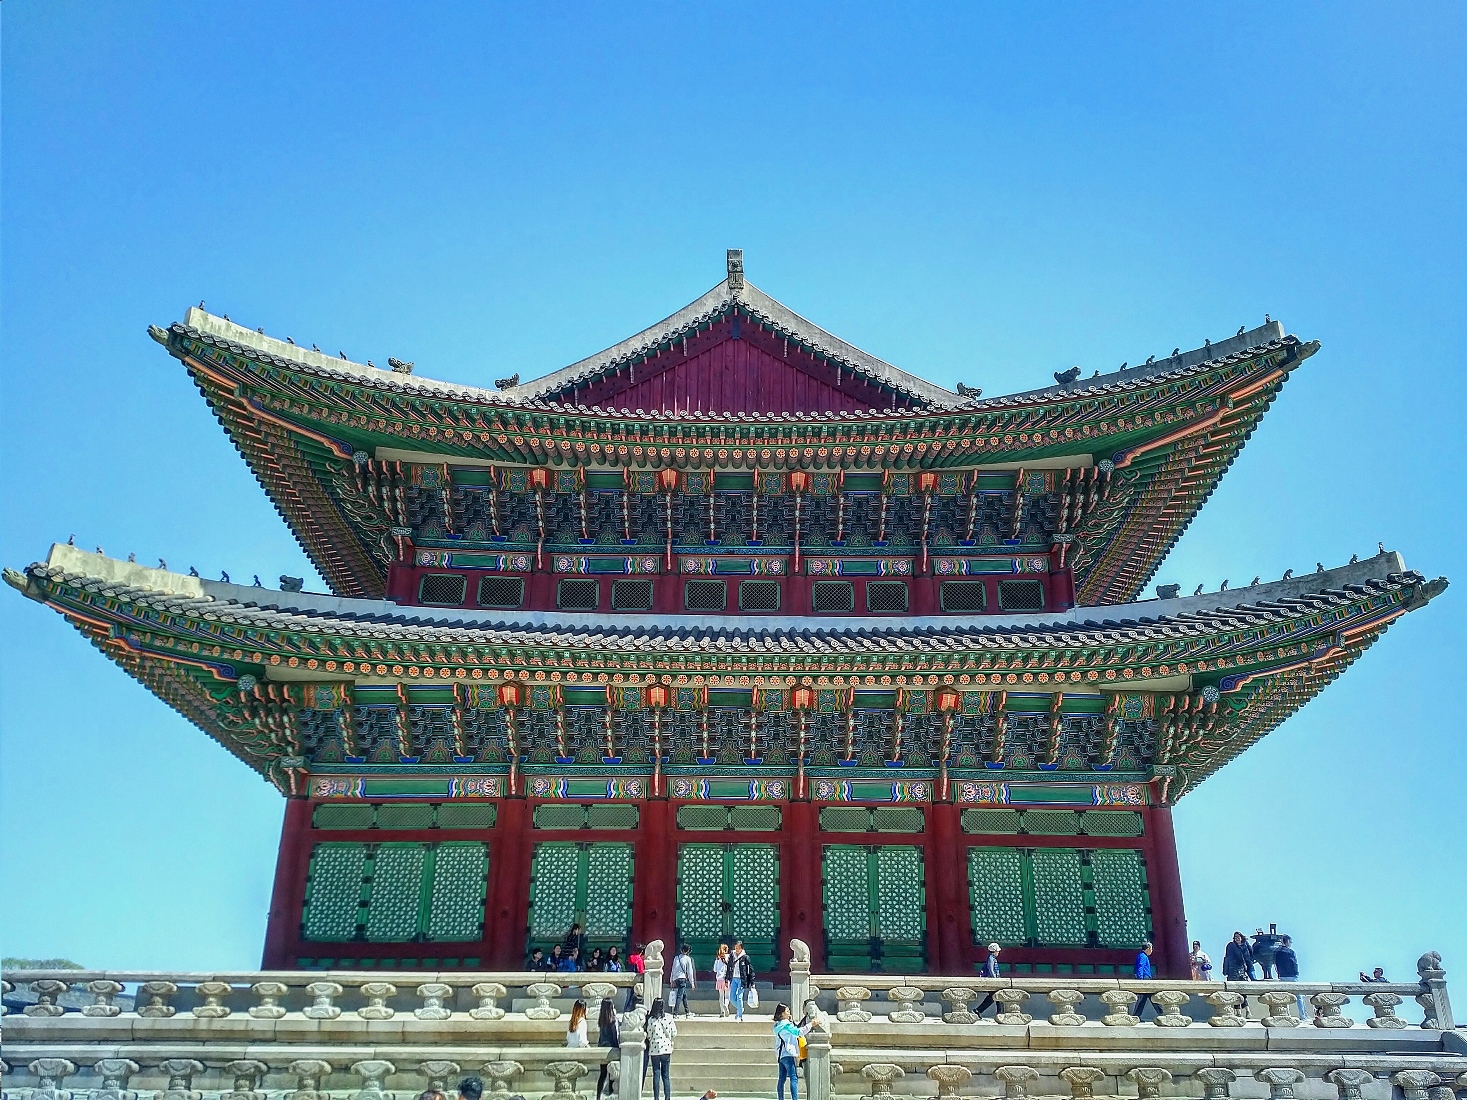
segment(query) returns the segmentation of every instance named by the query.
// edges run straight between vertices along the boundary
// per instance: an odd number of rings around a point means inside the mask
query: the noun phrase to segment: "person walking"
[[[988,955],[979,973],[980,978],[996,979],[1001,976],[1000,972],[999,955],[1001,949],[999,944],[995,942],[987,945]],[[989,1007],[995,1004],[994,991],[988,991],[976,1011],[976,1015],[981,1017],[983,1012]]]
[[[1203,949],[1199,940],[1194,940],[1189,958],[1192,980],[1197,981],[1210,981],[1213,967],[1210,958]]]
[[[565,1044],[567,1048],[584,1048],[588,1046],[587,1005],[584,1000],[579,999],[574,1002],[568,1022]]]
[[[1143,943],[1134,963],[1134,977],[1143,980],[1149,980],[1153,978],[1153,972],[1150,959],[1153,949],[1153,944],[1149,941]],[[1151,1004],[1151,993],[1146,992],[1139,995],[1131,1014],[1137,1017],[1138,1021],[1142,1018],[1144,1007]],[[1153,1004],[1154,1015],[1156,1010]]]
[[[600,1008],[598,1019],[598,1048],[607,1049],[608,1053],[601,1065],[596,1088],[596,1100],[601,1100],[604,1088],[609,1076],[609,1065],[620,1058],[620,1044],[619,1022],[612,998],[603,998]]]
[[[1274,959],[1278,980],[1282,982],[1299,982],[1299,969],[1297,957],[1292,947],[1292,941],[1290,936],[1285,935],[1280,937],[1280,942],[1275,950]],[[1304,995],[1299,993],[1296,997],[1300,1021],[1308,1021],[1308,1015]]]
[[[653,1000],[645,1026],[647,1049],[650,1062],[654,1100],[671,1100],[670,1083],[670,1059],[673,1052],[677,1029],[674,1019],[666,1012],[663,1000],[658,998]]]
[[[725,943],[720,943],[713,963],[713,970],[719,1005],[719,1017],[725,1017],[729,1014],[730,1004],[730,977],[729,946]]]
[[[798,1067],[803,1055],[801,1048],[810,1025],[800,1027],[791,1021],[789,1007],[781,1002],[775,1007],[773,1031],[776,1041],[776,1054],[778,1067],[777,1098],[783,1100],[786,1080],[789,1082],[790,1100],[798,1100]]]
[[[691,1015],[689,1004],[691,990],[696,987],[695,970],[688,944],[682,943],[674,958],[669,975],[674,999],[674,1014],[686,1016]]]
[[[741,940],[735,940],[730,960],[731,975],[730,980],[730,998],[736,1019],[742,1021],[744,1017],[745,999],[754,982],[754,972],[751,961],[745,952]]]
[[[1231,981],[1243,981],[1252,980],[1253,956],[1245,935],[1236,930],[1225,950],[1223,961],[1224,979]]]

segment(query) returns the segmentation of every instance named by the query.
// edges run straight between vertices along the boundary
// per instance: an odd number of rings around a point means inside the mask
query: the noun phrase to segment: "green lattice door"
[[[923,856],[921,847],[901,845],[860,846],[833,845],[823,848],[823,909],[828,964],[833,972],[919,972],[925,968],[926,908]]]
[[[968,865],[973,938],[976,945],[988,944],[1069,947],[1136,947],[1151,935],[1150,910],[1144,863],[1139,850],[1107,849],[976,847],[968,849]]]
[[[528,948],[541,947],[548,953],[553,944],[561,941],[572,923],[581,923],[588,941],[588,948],[618,946],[625,955],[630,937],[634,861],[631,843],[568,843],[550,842],[537,845],[533,855],[530,898]]]
[[[312,850],[302,925],[302,939],[315,942],[343,942],[478,941],[482,936],[488,865],[488,849],[482,842],[445,842],[437,844],[386,842],[375,844],[323,842]]]
[[[678,905],[678,938],[689,943],[698,969],[709,969],[719,943],[741,938],[757,972],[767,972],[776,966],[779,934],[779,863],[777,846],[761,844],[685,844],[679,850],[677,895]]]

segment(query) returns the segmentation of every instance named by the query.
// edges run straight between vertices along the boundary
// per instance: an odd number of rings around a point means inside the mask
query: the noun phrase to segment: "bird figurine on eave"
[[[1065,371],[1061,372],[1054,372],[1053,376],[1058,384],[1062,386],[1068,386],[1074,383],[1079,377],[1081,373],[1081,368],[1077,365]]]
[[[519,386],[520,375],[517,371],[516,373],[507,378],[495,380],[495,384],[496,388],[502,391]]]

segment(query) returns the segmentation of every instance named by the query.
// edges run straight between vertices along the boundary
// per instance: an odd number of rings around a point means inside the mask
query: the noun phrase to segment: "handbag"
[[[807,1040],[805,1036],[801,1035],[798,1040],[798,1061],[804,1061],[807,1057]]]
[[[759,1003],[757,988],[751,985],[747,991],[746,1002],[747,1006],[751,1008],[757,1008]]]

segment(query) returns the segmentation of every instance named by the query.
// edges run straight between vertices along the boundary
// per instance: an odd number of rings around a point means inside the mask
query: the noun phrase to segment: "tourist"
[[[536,946],[531,952],[525,969],[531,972],[543,972],[546,968],[543,950]]]
[[[674,1004],[674,1014],[687,1016],[691,1015],[689,1006],[690,992],[696,986],[695,972],[688,945],[683,942],[674,958],[669,976]]]
[[[1243,981],[1252,980],[1252,973],[1254,962],[1251,950],[1243,933],[1236,930],[1225,950],[1223,961],[1224,979],[1231,981]]]
[[[1385,975],[1382,967],[1375,967],[1371,976],[1367,976],[1362,970],[1359,974],[1359,980],[1362,982],[1377,983],[1383,983],[1389,981]]]
[[[735,939],[730,961],[731,974],[730,981],[730,998],[736,1019],[743,1021],[747,994],[754,984],[754,972],[751,961],[744,950],[742,940]]]
[[[1148,940],[1142,946],[1136,957],[1134,965],[1134,977],[1141,980],[1152,980],[1153,974],[1150,957],[1153,950],[1153,944]],[[1139,995],[1131,1014],[1140,1020],[1145,1007],[1151,1003],[1151,992],[1144,992]]]
[[[589,972],[600,972],[604,970],[604,963],[602,949],[598,947],[593,949],[585,968]]]
[[[1274,961],[1276,966],[1278,980],[1284,982],[1299,982],[1299,969],[1296,955],[1291,946],[1291,937],[1285,935],[1280,937],[1280,941],[1275,951]],[[1307,1019],[1307,1009],[1304,996],[1299,993],[1297,1000],[1300,1021]]]
[[[482,1079],[476,1075],[471,1075],[462,1079],[459,1083],[457,1089],[460,1100],[481,1100],[483,1089]]]
[[[569,954],[574,950],[579,951],[584,958],[586,946],[586,939],[580,923],[574,921],[563,938],[562,944],[564,953]]]
[[[1001,975],[999,960],[1000,945],[996,942],[988,944],[988,955],[979,972],[979,978],[998,979]],[[994,991],[988,991],[976,1011],[976,1015],[980,1016],[989,1007],[995,1004]],[[999,1014],[995,1009],[995,1018]]]
[[[775,1007],[773,1029],[776,1040],[776,1053],[778,1066],[777,1095],[778,1100],[783,1100],[786,1079],[789,1083],[790,1100],[798,1100],[798,1066],[804,1055],[803,1047],[810,1025],[797,1026],[790,1020],[790,1011],[787,1005],[780,1003]]]
[[[598,1017],[598,1048],[608,1049],[608,1055],[601,1065],[596,1088],[596,1100],[601,1100],[603,1090],[607,1081],[611,1062],[620,1059],[620,1042],[619,1023],[612,998],[603,998]]]
[[[718,995],[720,1017],[725,1017],[729,1014],[730,982],[729,947],[726,943],[720,943],[713,964],[713,970],[716,990]]]
[[[1254,961],[1259,965],[1263,980],[1272,980],[1275,975],[1274,966],[1275,954],[1280,938],[1277,934],[1277,924],[1270,924],[1270,929],[1268,933],[1263,932],[1261,928],[1255,931],[1251,947]]]
[[[677,1032],[676,1025],[670,1014],[666,1013],[663,999],[657,998],[652,1001],[645,1026],[647,1049],[651,1068],[654,1100],[671,1100],[670,1083],[670,1061]]]
[[[556,968],[558,972],[567,973],[572,973],[580,971],[579,950],[573,947],[569,952],[561,956]]]
[[[1199,940],[1193,940],[1189,959],[1192,981],[1210,981],[1213,967],[1210,958],[1203,949]]]
[[[427,1088],[418,1095],[417,1100],[446,1100],[444,1093],[439,1090],[432,1088]]]
[[[644,947],[642,943],[635,943],[627,961],[628,966],[632,972],[639,976],[645,974]],[[638,1001],[635,983],[628,987],[624,1007],[624,1011],[629,1011],[635,1007]]]
[[[625,969],[619,953],[619,949],[615,944],[608,949],[604,969],[608,973],[621,973]]]
[[[588,1046],[587,1005],[584,1000],[579,999],[574,1002],[568,1022],[565,1045],[570,1048],[583,1048]]]
[[[564,957],[561,943],[556,943],[552,947],[549,954],[546,958],[542,969],[548,972],[555,972],[561,969],[560,965]]]

